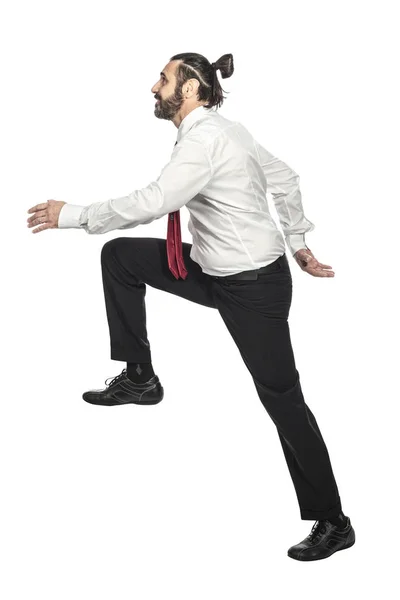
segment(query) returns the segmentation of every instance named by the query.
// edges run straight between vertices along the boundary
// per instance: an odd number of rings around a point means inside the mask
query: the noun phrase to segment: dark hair
[[[197,53],[182,53],[171,56],[170,61],[179,60],[183,61],[178,66],[176,71],[177,87],[181,87],[188,79],[196,78],[199,82],[198,95],[198,101],[206,100],[205,108],[220,107],[223,103],[224,99],[223,90],[219,82],[216,70],[219,69],[223,79],[230,77],[234,71],[233,54],[224,54],[216,61],[214,70],[211,63],[202,55]]]

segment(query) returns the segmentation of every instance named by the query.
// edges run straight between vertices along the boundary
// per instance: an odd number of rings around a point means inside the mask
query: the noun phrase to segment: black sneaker
[[[159,403],[163,399],[164,391],[157,375],[155,375],[145,383],[137,383],[130,380],[127,376],[126,368],[121,373],[115,377],[106,379],[105,383],[107,387],[103,390],[91,390],[83,393],[83,399],[88,403],[106,406],[127,404],[131,403],[143,405],[147,405]],[[110,379],[112,379],[108,385],[107,382]]]
[[[355,542],[355,532],[351,524],[349,516],[347,519],[347,526],[342,530],[327,520],[316,521],[313,526],[310,534],[301,542],[289,548],[287,553],[289,557],[298,560],[306,561],[322,559],[330,556],[337,551],[351,547]]]

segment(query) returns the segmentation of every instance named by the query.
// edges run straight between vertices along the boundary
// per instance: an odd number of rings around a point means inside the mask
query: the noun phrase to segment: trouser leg
[[[197,263],[190,258],[191,244],[183,242],[182,246],[185,265],[189,273],[185,280],[175,279],[168,266],[166,250],[166,240],[158,238],[141,238],[119,237],[106,242],[101,251],[101,264],[104,294],[110,337],[111,359],[128,362],[151,362],[151,347],[147,336],[145,294],[146,296],[146,285],[180,296],[196,303],[215,308],[211,290],[212,282]]]
[[[288,319],[292,295],[292,281],[287,259],[283,266],[278,266],[274,272],[260,275],[257,281],[213,282],[214,299],[221,316],[230,332],[253,379],[260,400],[276,426],[300,507],[301,518],[313,520],[334,517],[341,509],[341,503],[328,452],[315,418],[304,400],[292,349]]]

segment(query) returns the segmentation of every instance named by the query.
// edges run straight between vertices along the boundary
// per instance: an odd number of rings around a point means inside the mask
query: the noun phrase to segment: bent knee
[[[132,242],[132,238],[122,237],[117,237],[106,242],[103,246],[101,252],[101,261],[102,263],[108,259],[112,256],[115,256],[116,253],[120,248],[125,246],[127,242]]]

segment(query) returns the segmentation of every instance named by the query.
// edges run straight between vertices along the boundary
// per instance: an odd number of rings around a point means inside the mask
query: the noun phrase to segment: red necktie
[[[184,264],[182,247],[180,223],[180,214],[178,210],[168,214],[168,220],[167,239],[166,243],[168,263],[169,268],[176,279],[183,278],[181,279],[186,279],[188,273]]]

